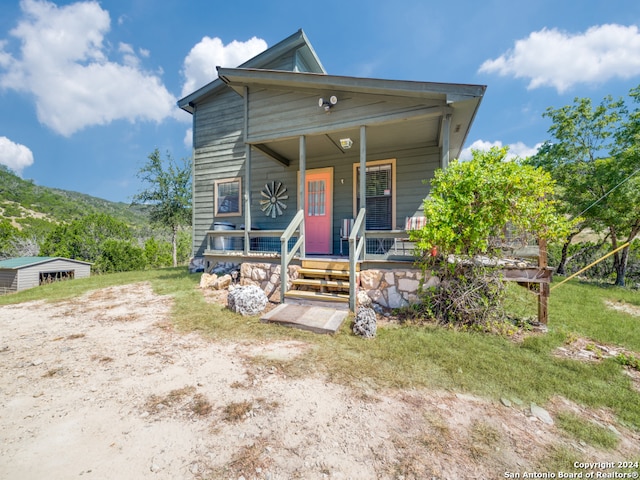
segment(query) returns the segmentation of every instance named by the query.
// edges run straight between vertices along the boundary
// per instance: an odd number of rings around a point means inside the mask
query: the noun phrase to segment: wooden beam
[[[450,160],[450,134],[452,114],[448,113],[444,115],[441,124],[441,146],[442,150],[441,157],[441,168],[444,170],[448,168]]]
[[[538,300],[538,322],[542,324],[546,325],[548,321],[548,301],[550,290],[551,274],[549,277],[549,282],[540,283],[540,290]],[[548,270],[547,249],[547,244],[546,239],[539,239],[539,250],[538,265],[539,269],[543,269]]]
[[[274,151],[265,145],[263,144],[253,144],[252,146],[270,158],[279,162],[288,167],[290,164],[290,160]]]
[[[545,283],[549,284],[551,282],[553,269],[546,267],[530,267],[526,268],[503,268],[503,279],[507,281],[513,281],[521,283],[534,283],[541,284]]]

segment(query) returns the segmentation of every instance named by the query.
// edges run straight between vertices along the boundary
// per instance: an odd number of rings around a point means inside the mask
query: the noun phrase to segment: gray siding
[[[220,179],[238,177],[244,177],[245,147],[243,136],[244,115],[243,111],[244,99],[230,89],[198,106],[194,115],[195,132],[194,153],[194,191],[193,206],[194,210],[193,243],[194,255],[202,255],[206,246],[206,231],[211,230],[216,219],[214,215],[214,182]],[[238,224],[243,223],[243,217],[229,217],[225,216],[217,220]],[[243,180],[242,185],[243,194],[246,188]]]
[[[296,53],[293,49],[286,54],[260,68],[270,70],[293,71],[295,67]]]
[[[252,196],[251,207],[252,224],[262,229],[284,229],[296,213],[298,193],[297,178],[299,167],[298,161],[294,160],[288,168],[253,151],[252,156]],[[424,147],[405,150],[382,150],[368,152],[367,161],[396,159],[396,223],[393,227],[404,228],[405,217],[422,216],[422,201],[428,195],[429,185],[422,180],[430,180],[439,166],[440,149],[436,147]],[[307,151],[307,169],[324,168],[330,166],[334,166],[333,222],[334,254],[340,251],[339,236],[342,219],[353,218],[353,164],[360,162],[357,150],[346,155],[323,157],[314,157],[313,152]],[[287,202],[288,207],[285,214],[274,219],[265,216],[260,207],[260,193],[265,183],[273,180],[281,181],[288,188],[289,198]]]
[[[250,89],[248,141],[257,141],[268,138],[281,138],[338,129],[342,125],[357,122],[364,124],[376,118],[380,119],[393,115],[408,114],[426,107],[436,106],[440,104],[416,104],[415,99],[366,94],[354,94],[350,92],[324,92],[315,90],[297,91],[289,91],[269,89]],[[331,95],[336,95],[339,103],[333,108],[340,111],[339,124],[335,115],[327,115],[318,105],[318,99],[323,96],[327,98]],[[279,107],[274,109],[274,104]]]
[[[85,278],[90,276],[90,265],[65,259],[56,259],[53,260],[17,269],[4,269],[0,270],[0,290],[6,289],[10,291],[19,291],[38,286],[40,282],[40,273],[51,273],[65,271],[74,271],[74,279]]]
[[[16,270],[8,269],[0,269],[0,294],[8,292],[13,292],[17,291],[17,280],[18,278]]]

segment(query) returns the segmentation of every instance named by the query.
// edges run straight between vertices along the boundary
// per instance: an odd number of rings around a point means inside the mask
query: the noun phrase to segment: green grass
[[[640,349],[640,318],[606,308],[605,300],[625,302],[632,305],[640,305],[640,293],[618,288],[607,288],[577,283],[568,283],[553,291],[550,302],[549,333],[528,336],[521,344],[498,336],[474,332],[463,332],[436,326],[393,326],[379,329],[375,340],[365,340],[350,334],[348,321],[335,336],[327,336],[261,323],[257,317],[241,317],[216,304],[206,302],[198,287],[200,275],[189,275],[184,268],[99,276],[46,286],[0,298],[0,304],[39,299],[54,301],[77,296],[91,289],[150,280],[156,293],[172,295],[175,300],[173,315],[176,328],[185,331],[197,331],[214,339],[239,341],[264,340],[300,340],[313,345],[306,354],[290,362],[274,362],[289,376],[321,374],[334,381],[368,389],[426,387],[466,392],[495,399],[505,396],[543,405],[555,394],[587,407],[612,409],[622,424],[640,431],[640,394],[633,389],[629,377],[623,373],[623,366],[611,359],[592,364],[554,357],[551,352],[571,337],[584,336],[595,341],[619,345],[638,353]],[[535,315],[535,297],[523,289],[513,291],[511,310],[520,309],[519,315]],[[267,364],[273,360],[257,359]]]
[[[618,439],[615,433],[603,427],[583,419],[577,415],[567,412],[560,412],[556,419],[559,427],[577,440],[586,442],[588,444],[606,449],[612,449],[616,447],[618,443]]]

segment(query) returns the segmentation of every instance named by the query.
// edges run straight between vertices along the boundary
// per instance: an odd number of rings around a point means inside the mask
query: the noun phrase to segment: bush
[[[102,251],[95,264],[94,268],[99,273],[111,273],[138,270],[143,270],[146,266],[146,262],[144,250],[127,241],[119,240],[107,240],[102,243]]]
[[[506,318],[503,302],[506,291],[506,285],[502,278],[500,269],[467,263],[459,263],[451,264],[443,262],[432,272],[441,279],[440,283],[428,290],[426,298],[428,313],[441,323],[460,325],[485,325],[490,322]]]
[[[154,238],[149,238],[144,245],[144,254],[147,264],[151,268],[158,268],[172,265],[172,248],[170,242],[162,240],[159,241]]]

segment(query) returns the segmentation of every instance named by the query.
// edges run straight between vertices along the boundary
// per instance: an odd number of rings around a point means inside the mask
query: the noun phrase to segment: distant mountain
[[[132,207],[128,204],[123,202],[112,202],[82,193],[35,185],[32,180],[25,180],[17,176],[7,167],[0,165],[0,212],[3,218],[10,220],[15,227],[22,228],[27,228],[35,223],[49,222],[54,224],[71,221],[91,213],[103,213],[125,222],[137,229],[146,229],[149,224],[149,218],[143,207],[138,206]]]

